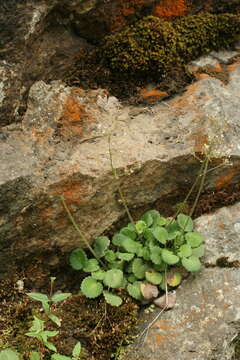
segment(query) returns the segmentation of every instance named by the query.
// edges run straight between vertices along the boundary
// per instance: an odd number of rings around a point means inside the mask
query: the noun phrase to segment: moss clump
[[[225,14],[217,15],[203,13],[205,14],[191,15],[183,17],[174,22],[168,22],[153,16],[147,17],[133,25],[125,27],[121,32],[107,37],[101,49],[101,54],[108,66],[114,71],[131,73],[152,74],[157,73],[163,75],[167,73],[169,69],[175,66],[179,67],[198,56],[213,50],[232,45],[238,34],[240,34],[240,20],[238,15]]]

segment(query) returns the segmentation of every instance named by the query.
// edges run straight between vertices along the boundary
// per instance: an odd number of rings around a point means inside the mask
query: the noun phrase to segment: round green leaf
[[[193,230],[193,222],[190,216],[185,215],[183,214],[179,214],[177,217],[177,221],[181,229],[187,232],[189,232]]]
[[[167,219],[163,217],[160,217],[157,222],[158,227],[159,226],[163,226],[167,224]]]
[[[116,253],[112,250],[107,250],[104,256],[106,260],[110,263],[114,262],[116,258]]]
[[[88,298],[95,298],[99,296],[102,292],[103,291],[103,287],[101,283],[96,280],[91,276],[88,276],[82,281],[81,286],[81,290],[84,295]]]
[[[145,231],[143,230],[146,230],[148,226],[147,225],[144,221],[140,220],[141,221],[137,221],[136,225],[135,225],[137,233],[140,234],[141,234]]]
[[[19,360],[19,356],[18,356],[17,352],[13,351],[13,350],[9,348],[1,351],[0,352],[0,360]]]
[[[149,261],[150,259],[150,250],[146,247],[145,246],[142,250],[142,256],[144,260]]]
[[[101,257],[103,256],[105,252],[108,248],[110,244],[110,240],[105,236],[101,236],[96,239],[94,245],[94,249],[96,253],[99,257]]]
[[[183,244],[182,246],[181,244],[178,255],[180,257],[188,257],[192,255],[192,250],[191,246],[187,244]]]
[[[160,273],[151,271],[147,271],[145,274],[146,280],[151,283],[155,285],[159,285],[161,283],[162,279],[162,275]]]
[[[130,296],[138,300],[141,300],[142,299],[142,295],[140,287],[141,283],[142,282],[137,281],[132,284],[128,284],[127,289],[128,292]]]
[[[118,288],[122,286],[123,280],[123,272],[119,269],[110,269],[112,270],[108,270],[105,274],[104,280],[103,281],[106,286],[113,288]]]
[[[156,226],[156,227],[152,229],[152,232],[155,238],[161,243],[165,245],[168,238],[168,233],[166,229],[162,227],[158,226]]]
[[[117,233],[119,234],[115,234],[112,239],[112,242],[115,246],[119,246],[118,247],[122,245],[122,241],[127,238],[128,239],[129,237],[121,233]]]
[[[111,293],[107,291],[103,291],[103,294],[105,299],[107,303],[113,306],[117,306],[117,307],[121,305],[122,304],[122,300],[121,297],[118,296]]]
[[[151,229],[146,229],[143,233],[144,238],[149,241],[154,240],[155,238],[153,234]]]
[[[137,252],[139,248],[139,243],[136,243],[138,242],[132,240],[132,239],[125,237],[126,238],[122,241],[121,246],[126,251],[130,253],[135,253],[133,254],[137,253]]]
[[[102,281],[104,279],[105,275],[105,271],[104,271],[100,269],[95,272],[92,272],[91,275],[94,279]]]
[[[110,263],[109,266],[110,269],[118,269],[122,270],[124,266],[125,261],[123,260],[115,260],[115,261]]]
[[[150,256],[150,258],[153,263],[157,265],[160,265],[162,262],[162,258],[161,253],[162,255],[162,250],[161,248],[157,246],[153,246],[151,249]]]
[[[95,259],[90,259],[90,261],[89,259],[83,269],[83,271],[88,272],[94,272],[98,270],[99,270],[99,265],[97,260]]]
[[[70,259],[69,257],[71,267],[76,270],[81,270],[86,264],[88,260],[87,256],[84,250],[80,248],[76,248],[78,249],[73,250],[70,255]]]
[[[192,255],[193,255],[199,258],[203,256],[205,251],[205,249],[204,245],[199,245],[201,246],[192,249]]]
[[[192,256],[188,258],[182,258],[182,264],[184,268],[190,272],[196,272],[200,270],[201,266],[201,262],[200,262],[198,257],[194,256]]]
[[[173,252],[166,249],[163,249],[162,252],[162,258],[165,263],[169,265],[172,265],[178,263],[179,259],[179,257],[173,254]]]
[[[133,259],[134,255],[135,254],[129,253],[125,253],[117,252],[116,254],[118,258],[122,260],[129,261]]]
[[[135,240],[137,236],[136,232],[135,231],[135,227],[133,232],[129,227],[125,227],[121,229],[120,232],[122,234],[132,239],[133,240]]]
[[[150,210],[145,213],[144,214],[141,218],[141,220],[145,221],[149,228],[152,225],[156,225],[159,219],[160,219],[160,215],[158,211],[156,210]]]
[[[137,278],[132,274],[128,276],[127,279],[130,283],[135,283],[133,282],[137,281]]]
[[[201,234],[194,232],[190,232],[186,234],[185,237],[186,240],[190,247],[191,246],[193,248],[199,247],[202,244],[203,240],[203,236]]]
[[[144,263],[142,259],[138,258],[137,258],[133,260],[132,267],[132,271],[134,275],[137,279],[144,279],[145,277],[145,273],[149,267],[148,265]]]

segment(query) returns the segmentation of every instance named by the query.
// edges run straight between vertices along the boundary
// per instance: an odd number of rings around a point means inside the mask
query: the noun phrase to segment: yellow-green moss
[[[185,16],[173,22],[169,22],[152,16],[147,17],[133,25],[125,27],[122,31],[113,35],[106,37],[100,52],[107,65],[114,71],[128,72],[132,74],[139,73],[151,74],[160,72],[163,76],[171,67],[180,66],[197,57],[212,50],[230,46],[240,32],[240,21],[239,16],[227,14],[220,15],[208,14],[202,14]]]

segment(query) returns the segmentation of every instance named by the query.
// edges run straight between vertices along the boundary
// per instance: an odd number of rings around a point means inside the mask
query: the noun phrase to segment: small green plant
[[[72,353],[72,357],[65,356],[58,353],[55,345],[49,341],[49,338],[57,336],[60,332],[57,330],[47,330],[45,325],[46,321],[34,316],[33,324],[29,332],[26,333],[27,336],[36,338],[39,342],[40,347],[42,346],[54,352],[51,356],[51,360],[73,360],[80,359],[81,347],[81,343],[77,342],[73,349]],[[50,278],[51,283],[50,292],[49,296],[45,294],[39,293],[26,293],[29,297],[35,300],[40,301],[47,317],[55,324],[59,327],[61,326],[61,320],[59,317],[52,313],[51,305],[64,300],[71,296],[71,293],[65,293],[53,294],[53,288],[55,277]],[[30,356],[30,360],[42,360],[41,351],[33,351]]]
[[[70,256],[70,263],[73,269],[83,271],[89,275],[82,280],[80,288],[82,293],[89,298],[96,298],[102,294],[107,302],[113,306],[117,306],[121,305],[122,301],[121,297],[116,292],[118,289],[125,288],[130,296],[138,300],[143,300],[143,296],[140,285],[148,283],[159,286],[160,289],[165,290],[166,286],[173,287],[178,286],[182,280],[181,273],[177,270],[179,266],[184,268],[189,272],[195,272],[201,269],[201,263],[199,259],[204,253],[203,237],[199,234],[193,231],[193,222],[190,216],[179,213],[175,219],[167,219],[161,216],[157,210],[150,210],[143,215],[140,220],[135,223],[130,223],[113,236],[112,240],[105,236],[98,237],[93,244],[93,248],[98,258],[89,258],[84,250],[80,248],[73,250]],[[166,276],[167,271],[171,267],[175,267],[170,277]],[[99,258],[104,267],[98,262]]]

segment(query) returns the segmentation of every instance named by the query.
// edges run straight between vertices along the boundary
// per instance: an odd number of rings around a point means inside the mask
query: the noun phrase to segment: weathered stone
[[[160,355],[161,360],[173,360],[177,359],[182,360],[229,360],[234,359],[234,346],[232,342],[239,332],[240,316],[239,305],[240,277],[240,269],[224,269],[215,268],[211,269],[204,269],[196,277],[188,278],[177,290],[177,301],[175,307],[171,310],[162,314],[148,331],[144,344],[140,339],[136,339],[136,346],[131,346],[124,357],[125,359],[134,360],[147,359],[158,360]],[[158,314],[155,312],[153,318]]]
[[[204,153],[206,147],[211,147],[212,167],[222,161],[226,164],[210,172],[207,177],[206,187],[214,190],[239,181],[240,167],[239,129],[240,97],[239,87],[240,69],[239,63],[229,68],[229,84],[225,85],[219,80],[209,77],[199,81],[189,87],[184,94],[166,102],[147,108],[143,106],[122,106],[116,98],[107,95],[106,91],[102,90],[85,91],[81,89],[67,87],[59,81],[48,85],[43,82],[38,82],[32,87],[29,95],[28,106],[22,125],[5,127],[0,140],[0,151],[3,160],[0,164],[0,211],[1,221],[0,241],[2,250],[0,256],[1,272],[6,272],[6,266],[10,266],[9,247],[13,249],[15,261],[40,251],[52,253],[56,247],[64,252],[78,246],[79,239],[64,211],[60,199],[62,194],[77,221],[90,240],[102,233],[123,215],[124,209],[119,200],[117,185],[110,166],[108,137],[111,133],[111,148],[113,163],[119,174],[121,187],[129,207],[138,207],[178,192],[180,188],[190,186],[195,181],[200,165],[195,153]]]
[[[206,252],[204,258],[204,263],[211,265],[216,265],[217,261],[222,259],[230,263],[236,262],[240,262],[240,203],[230,207],[225,207],[219,210],[212,214],[202,216],[195,221],[196,228],[195,229],[203,234],[205,240],[206,246]]]

